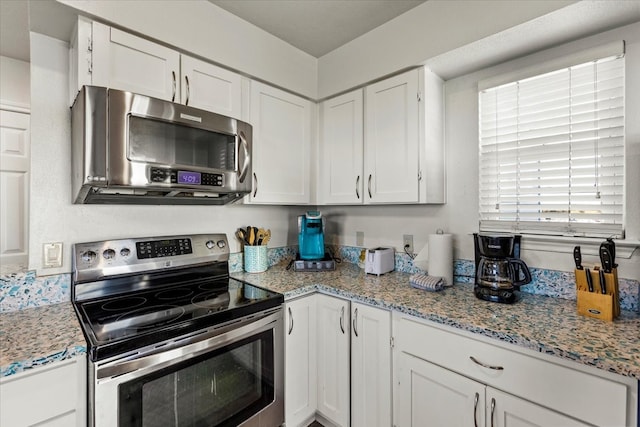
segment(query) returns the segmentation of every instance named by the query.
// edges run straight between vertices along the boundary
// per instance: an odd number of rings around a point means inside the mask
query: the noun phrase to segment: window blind
[[[481,231],[504,231],[537,234],[623,238],[624,133],[624,56],[593,61],[482,90],[479,94],[480,113],[479,118],[479,206]]]

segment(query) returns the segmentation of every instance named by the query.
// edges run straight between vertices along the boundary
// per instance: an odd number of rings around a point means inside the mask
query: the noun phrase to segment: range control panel
[[[96,242],[80,243],[73,245],[72,251],[75,280],[89,280],[101,277],[165,268],[184,266],[201,263],[228,261],[229,251],[226,234],[199,234],[195,235],[148,238],[125,239]]]

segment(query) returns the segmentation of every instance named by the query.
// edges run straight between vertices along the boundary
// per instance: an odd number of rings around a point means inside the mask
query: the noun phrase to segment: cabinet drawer
[[[461,335],[455,332],[428,325],[411,317],[399,316],[395,319],[394,325],[397,349],[464,375],[483,383],[584,421],[598,425],[629,425],[627,403],[629,390],[625,384],[577,370]]]
[[[79,402],[84,401],[84,393],[83,382],[80,376],[85,373],[80,369],[85,366],[83,361],[70,360],[63,362],[56,362],[51,365],[34,369],[2,380],[0,384],[0,425],[7,426],[15,426],[48,425],[64,425],[71,426],[76,424],[76,420],[84,419],[84,410],[78,406]]]

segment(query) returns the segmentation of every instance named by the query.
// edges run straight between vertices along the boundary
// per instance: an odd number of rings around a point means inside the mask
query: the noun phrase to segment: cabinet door
[[[318,351],[317,370],[318,392],[318,412],[337,426],[348,426],[350,417],[349,399],[350,375],[349,368],[350,364],[349,343],[349,301],[324,295],[317,295],[318,329],[317,341]]]
[[[419,116],[418,93],[419,71],[416,69],[365,87],[365,167],[365,203],[417,203],[419,199],[418,185],[419,175]]]
[[[310,204],[310,164],[312,106],[310,101],[252,80],[251,85],[251,105],[250,122],[253,127],[253,167],[254,175],[253,189],[248,202],[271,204]]]
[[[180,102],[179,77],[180,56],[178,52],[155,43],[107,26],[93,22],[93,48],[92,85],[103,86],[137,93],[169,101]]]
[[[357,90],[326,101],[321,104],[321,132],[319,180],[320,204],[362,204],[364,199],[363,188],[363,101],[362,90]]]
[[[317,394],[316,373],[316,299],[315,295],[288,302],[285,306],[285,418],[287,426],[299,426],[313,418],[316,411]]]
[[[29,180],[30,168],[30,143],[29,128],[30,118],[29,114],[0,110],[0,261],[3,265],[16,264],[27,266],[28,257]]]
[[[183,104],[239,119],[241,116],[241,76],[230,71],[182,54],[181,59],[181,99]]]
[[[386,427],[392,425],[391,409],[392,405],[391,394],[392,385],[391,364],[391,312],[357,303],[352,303],[352,326],[351,345],[352,349],[351,396],[352,427]]]
[[[496,427],[541,427],[552,426],[575,427],[586,427],[592,425],[581,422],[569,417],[533,403],[503,392],[487,387],[486,400],[487,426]],[[594,404],[597,404],[597,399],[594,399]],[[591,396],[585,396],[586,399]]]
[[[484,418],[484,406],[485,386],[479,383],[418,358],[399,351],[397,363],[396,395],[395,426],[400,427],[421,427],[442,426],[453,427],[482,426]]]

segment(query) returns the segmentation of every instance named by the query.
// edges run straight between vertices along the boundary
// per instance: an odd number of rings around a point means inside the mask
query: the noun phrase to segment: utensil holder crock
[[[244,248],[244,268],[245,272],[252,273],[257,273],[266,271],[268,267],[267,245],[251,246],[246,245]]]

